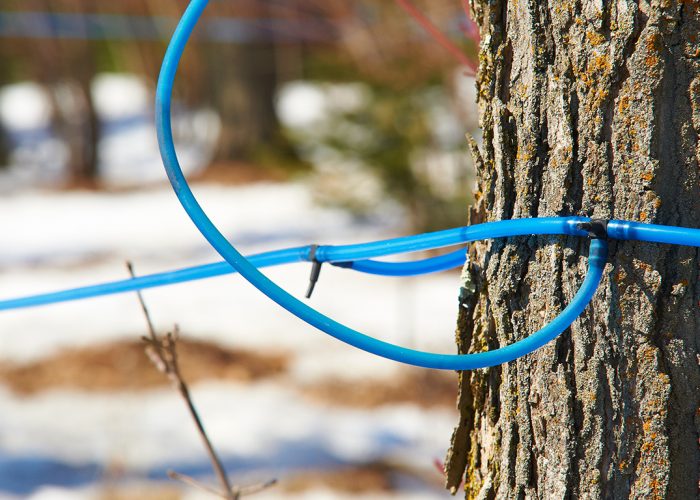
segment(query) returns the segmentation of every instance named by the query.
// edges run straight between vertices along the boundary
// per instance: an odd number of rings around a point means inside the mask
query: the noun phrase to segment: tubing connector
[[[322,264],[322,262],[318,260],[316,255],[319,245],[313,243],[310,247],[308,259],[312,264],[311,272],[309,279],[309,283],[306,294],[306,298],[309,299],[313,292],[320,275]]]
[[[609,221],[604,219],[592,219],[587,222],[582,222],[577,224],[577,229],[588,232],[588,237],[595,239],[599,239],[606,240],[608,236],[607,226]]]

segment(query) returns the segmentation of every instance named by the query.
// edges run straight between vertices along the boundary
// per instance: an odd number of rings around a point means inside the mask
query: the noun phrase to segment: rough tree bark
[[[484,139],[481,151],[472,144],[478,167],[479,190],[470,221],[576,214],[700,228],[700,8],[698,0],[555,0],[471,0],[482,38],[477,88]],[[460,419],[447,460],[447,486],[455,493],[463,480],[467,498],[697,498],[700,469],[700,356],[700,293],[697,249],[631,242],[611,244],[611,253],[602,284],[589,309],[561,337],[530,356],[496,368],[460,373]],[[474,352],[509,344],[544,326],[572,298],[585,273],[587,242],[573,238],[535,237],[509,239],[475,246],[464,274],[457,338],[461,352]]]

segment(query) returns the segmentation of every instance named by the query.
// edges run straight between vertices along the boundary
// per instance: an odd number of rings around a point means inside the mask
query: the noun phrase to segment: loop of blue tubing
[[[578,223],[591,220],[584,217],[553,217],[549,218],[525,219],[488,223],[425,234],[354,245],[318,247],[315,257],[318,261],[327,262],[361,272],[390,276],[405,276],[430,273],[462,265],[465,259],[463,248],[438,257],[410,262],[380,262],[369,259],[374,257],[434,248],[481,239],[536,234],[554,234],[586,236],[585,232],[578,229]],[[205,278],[237,272],[228,262],[219,262],[123,280],[26,297],[0,300],[0,310],[7,310],[125,292]],[[657,225],[612,219],[607,226],[608,237],[612,239],[629,240],[674,244],[700,247],[700,230],[687,228]],[[250,257],[250,263],[257,267],[262,267],[310,260],[310,245],[262,253]],[[159,120],[159,140],[161,137],[161,127],[170,123],[169,107],[172,82],[178,64],[176,59],[172,68],[170,91],[165,94],[168,110],[166,121]],[[194,13],[198,17],[206,5],[206,1],[192,2],[182,21]],[[179,58],[196,19],[190,19],[189,29],[185,24],[184,41],[180,38]],[[179,180],[190,191],[182,174],[174,175],[168,170],[169,179]],[[590,272],[570,308],[588,286],[586,282],[591,276]],[[164,64],[163,73],[172,53],[172,43]],[[173,147],[171,147],[175,166],[179,169]],[[159,102],[163,88],[159,82]],[[566,328],[575,317],[561,329]],[[541,331],[528,338],[536,337]],[[555,321],[559,320],[569,307]]]
[[[249,282],[279,305],[309,324],[350,345],[382,357],[413,365],[439,369],[462,370],[493,366],[510,361],[529,353],[542,346],[557,336],[577,318],[590,301],[600,281],[607,256],[607,242],[602,240],[591,240],[589,251],[589,271],[581,287],[569,305],[553,321],[537,332],[524,339],[507,346],[488,352],[458,355],[433,353],[409,349],[382,341],[356,331],[322,314],[286,292],[263,274],[231,245],[206,215],[194,196],[181,170],[174,146],[170,121],[172,89],[179,62],[191,32],[208,4],[208,0],[191,0],[171,40],[164,59],[158,83],[156,98],[156,124],[161,154],[168,177],[179,200],[197,228],[218,253]],[[509,225],[509,220],[493,224]]]

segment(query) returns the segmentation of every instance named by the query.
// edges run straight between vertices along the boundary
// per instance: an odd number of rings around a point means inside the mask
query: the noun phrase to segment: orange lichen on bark
[[[589,42],[594,46],[597,46],[605,42],[605,38],[602,34],[592,31],[587,31],[586,33],[586,37]]]

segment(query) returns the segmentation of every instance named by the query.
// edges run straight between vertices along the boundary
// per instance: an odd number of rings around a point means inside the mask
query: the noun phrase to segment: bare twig
[[[205,485],[188,476],[172,471],[168,472],[169,477],[179,480],[189,485],[229,500],[237,500],[242,496],[256,493],[275,484],[276,480],[242,488],[236,486],[232,487],[230,483],[224,467],[207,434],[202,421],[194,404],[187,384],[180,370],[177,349],[177,342],[179,338],[179,327],[175,324],[173,332],[168,332],[163,338],[159,338],[156,332],[148,309],[141,293],[137,290],[137,295],[148,326],[149,337],[141,337],[146,344],[146,354],[160,372],[166,375],[178,391],[186,405],[204,445],[217,477],[224,491],[220,491]],[[135,273],[131,262],[127,262],[127,267],[131,277],[135,279]]]
[[[247,496],[255,494],[260,492],[268,488],[277,484],[277,479],[273,479],[257,484],[244,487],[237,487],[237,491],[239,496]]]
[[[176,480],[180,481],[192,487],[215,495],[224,498],[227,496],[219,490],[213,488],[200,482],[193,478],[187,475],[179,473],[170,469],[167,473],[170,478]]]
[[[171,470],[168,470],[168,475],[171,479],[178,480],[194,488],[222,497],[226,496],[220,491],[198,481],[190,476]],[[273,479],[265,482],[244,487],[233,486],[233,493],[239,497],[248,496],[258,493],[276,484],[277,480]]]

